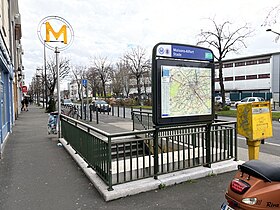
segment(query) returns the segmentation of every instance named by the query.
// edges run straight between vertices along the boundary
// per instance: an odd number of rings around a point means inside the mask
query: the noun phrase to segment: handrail
[[[66,118],[68,122],[71,121],[75,122],[75,124],[78,124],[83,126],[87,128],[90,128],[90,130],[94,130],[93,131],[103,135],[106,136],[110,136],[111,134],[99,129],[85,123],[80,121],[67,116],[63,114],[61,114],[62,119],[63,118]]]
[[[75,124],[81,125],[87,128],[88,128],[93,131],[105,136],[106,137],[114,138],[123,136],[127,136],[143,134],[147,133],[152,132],[155,130],[153,129],[146,130],[140,131],[131,131],[119,133],[109,133],[105,131],[99,129],[85,123],[78,120],[72,118],[65,115],[61,114],[62,118],[66,118],[68,122],[70,121],[75,122]]]

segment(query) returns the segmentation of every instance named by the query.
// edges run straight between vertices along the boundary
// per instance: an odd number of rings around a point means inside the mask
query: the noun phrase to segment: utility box
[[[269,138],[273,136],[272,127],[272,120],[271,107],[270,102],[252,102],[254,103],[239,104],[237,108],[237,133],[245,137],[250,141],[261,140],[267,138]]]

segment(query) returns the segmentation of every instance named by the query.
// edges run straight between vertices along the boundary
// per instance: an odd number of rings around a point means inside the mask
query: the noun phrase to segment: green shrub
[[[222,109],[222,111],[226,111],[230,110],[230,106],[224,106]]]

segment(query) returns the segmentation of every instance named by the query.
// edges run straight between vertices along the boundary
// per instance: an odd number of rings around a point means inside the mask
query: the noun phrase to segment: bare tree
[[[57,79],[56,62],[55,57],[53,57],[48,60],[47,61],[46,67],[47,71],[47,88],[49,92],[50,97],[53,98],[54,94],[54,91],[57,84]],[[68,76],[70,69],[70,60],[62,57],[59,61],[59,65],[60,79],[62,80],[67,76]]]
[[[121,70],[122,70],[122,63],[120,62],[116,64],[116,68],[114,68],[111,74],[111,78],[112,84],[113,93],[116,94],[116,95],[118,98],[123,91],[123,82],[124,84],[123,80],[124,80]]]
[[[280,10],[280,4],[278,4],[278,5],[274,7],[270,10],[265,18],[265,19],[262,25],[260,26],[270,26],[276,24],[278,21],[278,17],[280,13],[279,14]]]
[[[100,57],[94,57],[92,61],[92,66],[93,70],[97,72],[98,73],[98,77],[100,78],[103,90],[104,97],[106,98],[106,84],[109,80],[110,79],[110,75],[112,68],[111,63],[109,62],[107,57],[103,57],[99,56]]]
[[[99,77],[98,71],[97,71],[92,67],[90,68],[89,68],[86,74],[88,79],[88,84],[92,92],[92,94],[95,98],[96,100],[97,93],[99,96],[102,92],[100,86],[101,88],[101,81]]]
[[[273,25],[277,24],[279,22],[278,19],[280,12],[280,4],[276,6],[271,9],[268,13],[262,25],[260,26],[265,27],[271,27]],[[280,37],[280,33],[272,30],[271,28],[267,28],[266,31],[270,31],[278,35],[275,38],[275,42],[277,43]]]
[[[124,62],[128,64],[131,74],[135,79],[136,80],[136,84],[138,97],[138,102],[140,105],[141,93],[141,78],[143,74],[147,69],[148,68],[150,68],[150,63],[148,59],[146,57],[146,50],[138,46],[137,48],[132,48],[131,51],[126,53],[123,57]]]
[[[232,30],[232,24],[228,21],[223,22],[222,24],[218,24],[214,19],[209,19],[212,23],[213,26],[212,30],[203,31],[198,35],[199,39],[198,44],[205,44],[209,47],[213,49],[215,58],[218,62],[219,68],[219,82],[221,91],[222,101],[222,106],[225,106],[225,92],[223,80],[223,65],[222,61],[229,52],[233,52],[237,53],[242,47],[246,48],[245,39],[251,36],[253,31],[250,28],[247,23],[242,26]]]
[[[84,66],[75,66],[72,68],[73,78],[76,83],[77,83],[78,89],[79,100],[83,99],[81,97],[81,87],[82,79],[87,78],[86,75],[86,67]]]
[[[117,64],[116,62],[116,67],[112,72],[112,77],[111,75],[113,91],[117,96],[119,96],[124,93],[128,98],[130,88],[129,87],[130,74],[129,70],[128,65],[121,61],[120,60]]]

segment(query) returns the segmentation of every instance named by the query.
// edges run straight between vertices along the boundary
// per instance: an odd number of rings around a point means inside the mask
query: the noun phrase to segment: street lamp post
[[[44,72],[45,78],[44,82],[45,84],[44,83],[45,93],[45,106],[47,111],[48,98],[48,94],[47,96],[48,91],[47,88],[48,90],[47,85],[47,80],[46,65],[46,40],[44,40]]]
[[[39,79],[40,75],[36,75],[36,85],[37,99],[36,99],[37,101],[37,105],[40,106],[40,89],[39,85],[40,87],[39,83]]]
[[[42,92],[42,97],[43,101],[42,99],[43,105],[43,109],[45,106],[44,107],[45,102],[44,99],[45,99],[44,95],[45,97],[43,82],[44,84],[43,77],[43,69],[39,68],[37,68],[36,71],[36,76],[39,80],[40,77],[42,79],[41,84],[42,82],[42,85],[40,89],[40,95]],[[41,73],[37,73],[40,72],[41,71]],[[41,95],[40,96],[41,98]]]
[[[61,111],[61,107],[60,90],[60,79],[59,62],[59,56],[60,50],[59,52],[58,47],[55,47],[56,60],[56,64],[57,80],[57,95],[58,111],[57,125],[58,129],[58,138],[62,137],[61,136],[61,132],[60,134],[61,129],[60,120]]]

